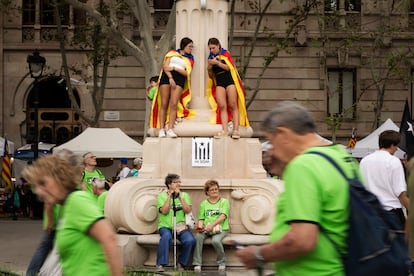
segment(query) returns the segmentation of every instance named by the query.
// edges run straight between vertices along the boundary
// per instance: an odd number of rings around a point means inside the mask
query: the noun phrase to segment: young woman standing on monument
[[[177,118],[191,117],[193,115],[191,111],[187,106],[191,98],[190,78],[192,69],[194,62],[194,58],[191,53],[193,48],[193,42],[190,38],[186,37],[181,40],[179,49],[169,51],[164,58],[162,69],[160,74],[159,85],[152,104],[150,119],[150,127],[159,129],[159,137],[165,137],[176,138],[177,136],[173,129]],[[166,127],[167,122],[168,126]]]
[[[234,140],[240,138],[239,126],[249,126],[245,102],[245,94],[243,85],[231,55],[226,49],[222,48],[218,38],[210,38],[208,41],[208,45],[210,52],[208,59],[208,65],[207,69],[209,78],[207,88],[208,99],[211,107],[213,109],[214,115],[210,122],[222,125],[222,130],[213,137],[220,138],[227,137],[229,134],[229,128],[228,123],[232,121],[233,129],[231,136]]]

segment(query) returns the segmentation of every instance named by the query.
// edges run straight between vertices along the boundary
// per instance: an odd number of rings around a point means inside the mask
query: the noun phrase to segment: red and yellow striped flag
[[[7,187],[11,190],[12,190],[11,171],[10,157],[7,139],[5,139],[4,144],[4,148],[2,165],[2,169],[1,174],[3,186]]]
[[[353,128],[352,131],[351,137],[348,143],[347,148],[353,149],[355,146],[357,142],[356,133],[356,128]]]

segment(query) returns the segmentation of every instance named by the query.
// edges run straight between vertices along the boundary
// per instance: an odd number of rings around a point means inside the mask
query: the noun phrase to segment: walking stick
[[[176,258],[177,252],[177,241],[176,224],[176,212],[175,197],[176,199],[175,192],[172,200],[173,202],[173,231],[174,255],[174,270],[176,270],[177,266]]]

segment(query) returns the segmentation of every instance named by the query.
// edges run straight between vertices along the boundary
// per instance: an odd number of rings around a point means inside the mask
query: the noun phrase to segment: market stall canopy
[[[33,149],[32,144],[27,144],[23,146],[19,148],[18,148],[14,154],[14,158],[18,159],[27,160],[33,160],[34,158],[34,153]],[[38,152],[39,156],[51,153],[53,147],[57,144],[54,144],[39,142],[38,147]]]
[[[62,149],[67,149],[73,151],[74,153],[82,155],[88,152],[92,152],[98,158],[121,158],[119,157],[131,158],[142,157],[143,146],[131,138],[118,128],[94,128],[90,127],[68,142],[54,148],[52,152],[56,152]]]
[[[5,138],[1,137],[0,138],[0,156],[3,156],[4,152],[4,148]],[[13,142],[9,140],[7,140],[7,143],[9,148],[9,152],[11,155],[14,151],[14,147],[15,147]]]
[[[393,130],[399,132],[399,128],[389,117],[385,122],[370,134],[363,139],[359,141],[357,141],[355,147],[352,149],[348,149],[352,156],[358,158],[362,158],[371,153],[379,149],[379,144],[378,140],[381,133],[386,130]],[[399,148],[394,155],[402,160],[405,152],[400,149]]]

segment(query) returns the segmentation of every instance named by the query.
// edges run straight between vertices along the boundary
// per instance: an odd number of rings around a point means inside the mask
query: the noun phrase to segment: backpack
[[[138,170],[136,169],[131,169],[126,177],[133,177],[138,175]]]
[[[347,244],[348,247],[347,254],[340,252],[339,248],[335,243],[322,228],[321,231],[333,245],[342,259],[345,271],[347,276],[408,276],[411,270],[411,260],[408,253],[408,247],[405,239],[404,232],[395,216],[384,210],[382,205],[374,194],[365,189],[363,185],[359,179],[355,167],[353,177],[349,178],[334,160],[329,156],[321,152],[309,152],[306,154],[313,154],[321,156],[331,163],[338,171],[349,182],[350,202],[349,200],[350,211],[348,237]]]

